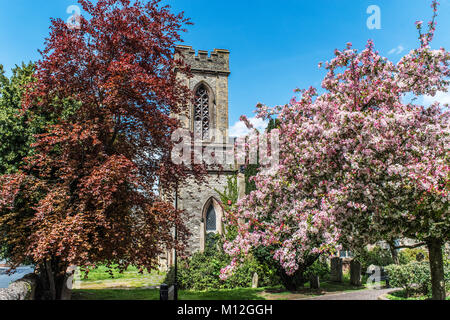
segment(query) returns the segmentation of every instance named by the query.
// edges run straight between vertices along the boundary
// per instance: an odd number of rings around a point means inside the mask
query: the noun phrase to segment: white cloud
[[[434,103],[434,102],[438,102],[442,105],[445,104],[449,104],[450,106],[450,92],[437,92],[437,93],[434,97],[430,96],[425,96],[423,97],[423,101],[424,105],[430,105]]]
[[[395,48],[391,49],[388,53],[389,54],[397,54],[397,55],[403,52],[406,49],[401,45],[400,45]]]
[[[244,122],[240,121],[239,121],[230,127],[229,134],[230,137],[239,137],[244,136],[250,133],[251,132],[246,126]],[[268,122],[261,119],[260,118],[252,117],[253,118],[248,118],[249,122],[253,125],[253,127],[260,131],[264,131],[267,128]]]

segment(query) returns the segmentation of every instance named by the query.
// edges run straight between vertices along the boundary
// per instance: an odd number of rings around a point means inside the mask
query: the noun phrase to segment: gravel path
[[[394,288],[387,289],[370,289],[351,292],[342,293],[336,294],[330,294],[316,297],[312,298],[302,299],[303,300],[360,300],[378,300],[378,297],[382,295],[397,290]]]

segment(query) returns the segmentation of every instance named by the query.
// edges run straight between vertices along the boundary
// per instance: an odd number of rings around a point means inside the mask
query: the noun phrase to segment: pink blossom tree
[[[239,202],[235,211],[227,214],[227,222],[236,225],[239,231],[236,239],[225,244],[225,251],[234,257],[232,264],[222,271],[224,279],[245,254],[261,246],[273,247],[273,257],[289,276],[298,277],[311,262],[311,257],[333,253],[341,242],[354,250],[379,240],[406,237],[425,242],[430,252],[433,299],[445,299],[442,247],[450,238],[450,216],[448,210],[449,188],[449,118],[448,105],[442,106],[437,102],[429,107],[406,101],[405,95],[434,95],[439,91],[447,91],[448,85],[450,53],[442,49],[432,50],[430,46],[435,30],[438,3],[433,1],[433,17],[426,32],[422,32],[422,23],[416,23],[420,36],[420,47],[412,51],[395,64],[378,54],[370,40],[362,52],[352,49],[350,42],[344,51],[335,50],[335,58],[324,65],[328,72],[322,84],[325,93],[318,95],[314,87],[301,92],[301,97],[293,99],[288,105],[271,108],[261,105],[257,107],[258,117],[266,118],[277,115],[280,122],[280,163],[277,170],[261,170],[254,179],[257,189]]]

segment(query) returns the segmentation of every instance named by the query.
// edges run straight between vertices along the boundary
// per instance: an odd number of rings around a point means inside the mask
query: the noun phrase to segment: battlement
[[[223,49],[215,49],[210,53],[207,51],[202,50],[198,50],[198,55],[196,52],[191,46],[184,46],[180,45],[176,47],[176,55],[184,60],[186,64],[190,66],[193,73],[199,72],[204,73],[210,73],[228,75],[230,74],[229,65],[229,57],[230,51]]]

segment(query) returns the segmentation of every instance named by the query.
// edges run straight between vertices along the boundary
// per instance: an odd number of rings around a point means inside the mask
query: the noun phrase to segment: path
[[[378,297],[382,295],[397,290],[392,288],[387,289],[369,289],[349,292],[334,294],[329,294],[312,298],[302,299],[300,300],[378,300]]]

